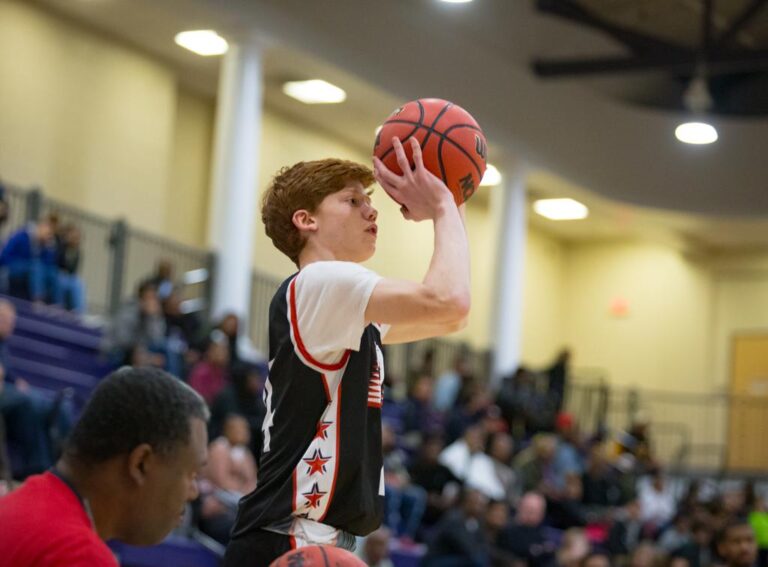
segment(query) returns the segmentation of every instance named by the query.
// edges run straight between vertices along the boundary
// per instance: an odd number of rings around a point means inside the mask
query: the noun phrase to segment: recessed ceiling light
[[[494,166],[490,164],[487,164],[487,167],[480,184],[482,186],[494,186],[500,184],[502,180],[502,177],[498,169]]]
[[[568,198],[559,198],[557,199],[543,199],[535,201],[533,207],[536,213],[551,220],[576,220],[588,217],[588,208],[578,201]]]
[[[309,104],[327,104],[340,103],[346,100],[346,94],[344,90],[334,85],[323,80],[315,79],[316,80],[296,81],[286,82],[283,86],[283,93],[304,103]]]
[[[718,140],[718,132],[712,125],[701,122],[689,122],[681,124],[676,128],[675,133],[676,138],[680,141],[689,144],[694,144],[699,145],[710,144]]]
[[[473,0],[440,0],[445,3],[459,4],[464,3],[468,3],[472,1]]]
[[[206,56],[220,55],[226,53],[228,49],[228,45],[227,41],[213,30],[196,30],[192,31],[186,31],[178,33],[175,37],[175,42],[179,45],[199,55]]]

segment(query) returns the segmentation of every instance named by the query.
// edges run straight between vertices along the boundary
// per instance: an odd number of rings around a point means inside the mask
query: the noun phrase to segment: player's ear
[[[300,209],[295,211],[292,217],[292,222],[299,230],[312,231],[317,230],[317,223],[315,217],[305,209]]]

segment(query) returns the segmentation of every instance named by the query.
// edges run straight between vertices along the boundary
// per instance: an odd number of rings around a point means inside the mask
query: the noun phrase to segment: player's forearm
[[[435,237],[434,250],[428,271],[422,283],[432,290],[435,294],[455,316],[456,321],[465,318],[469,311],[470,305],[470,266],[468,240],[461,213],[451,201],[444,206],[434,220],[434,233]]]

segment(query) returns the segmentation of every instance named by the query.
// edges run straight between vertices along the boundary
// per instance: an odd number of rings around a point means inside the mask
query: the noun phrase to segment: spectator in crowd
[[[200,335],[202,326],[196,313],[185,313],[182,309],[182,300],[180,291],[174,288],[162,302],[162,307],[166,330],[166,347],[168,359],[168,372],[181,378],[186,378],[188,369],[200,360]]]
[[[581,476],[584,471],[583,458],[581,453],[582,447],[580,436],[580,430],[575,418],[572,414],[565,412],[561,412],[556,416],[555,423],[555,429],[559,439],[555,459],[555,468],[564,475],[571,474]]]
[[[203,359],[192,368],[189,377],[189,383],[205,400],[207,404],[212,404],[216,397],[230,383],[230,372],[229,368],[230,356],[230,346],[226,336],[221,331],[215,330],[210,335]]]
[[[484,528],[487,540],[490,546],[491,565],[503,565],[512,563],[515,559],[512,555],[502,550],[498,547],[498,540],[500,535],[509,523],[509,517],[510,509],[508,504],[503,501],[490,501],[487,507],[484,522]]]
[[[442,515],[455,504],[461,483],[448,467],[439,462],[439,457],[443,447],[442,439],[436,435],[432,435],[425,438],[409,471],[413,483],[421,487],[426,491],[427,497],[426,507],[422,522],[426,526],[434,526]]]
[[[689,542],[691,536],[690,531],[691,523],[691,519],[685,512],[678,512],[673,519],[672,523],[667,528],[663,530],[658,540],[658,545],[664,552],[669,553],[683,546]]]
[[[660,562],[664,555],[652,542],[643,542],[635,548],[630,558],[629,567],[660,567]]]
[[[754,567],[757,560],[757,546],[753,530],[747,520],[738,518],[729,521],[718,533],[715,542],[718,555],[723,559],[725,567]]]
[[[589,508],[603,508],[611,506],[620,506],[624,501],[624,495],[621,487],[617,479],[617,471],[611,467],[606,457],[604,446],[596,445],[591,450],[586,469],[582,477],[583,493],[582,502]]]
[[[489,559],[489,550],[482,524],[487,505],[487,499],[478,491],[467,489],[463,495],[461,507],[447,512],[439,524],[432,540],[429,545],[428,552],[422,563],[422,567],[486,567]]]
[[[514,521],[498,536],[497,543],[500,548],[522,561],[526,561],[530,567],[540,567],[549,565],[552,560],[554,551],[554,545],[548,541],[543,528],[543,524],[546,513],[546,502],[544,496],[535,492],[529,492],[524,494],[519,503]]]
[[[6,188],[0,179],[0,231],[4,228],[7,222],[10,215],[10,206],[9,206]]]
[[[404,452],[397,447],[397,437],[394,429],[389,423],[382,423],[382,444],[385,490],[385,524],[399,537],[403,537],[410,541],[414,540],[426,507],[427,497],[426,491],[420,486],[411,483],[410,476],[406,467],[407,457]]]
[[[57,242],[56,261],[58,268],[58,295],[55,302],[67,309],[79,314],[84,314],[86,305],[84,283],[77,274],[80,262],[80,253],[81,233],[79,228],[75,225],[70,223],[62,228]]]
[[[636,548],[643,538],[643,525],[641,517],[641,509],[639,501],[633,500],[626,505],[623,509],[618,512],[618,516],[611,526],[606,544],[606,549],[613,555],[621,558],[629,556],[632,550]]]
[[[561,544],[556,554],[556,561],[557,567],[580,567],[590,553],[591,549],[590,543],[583,528],[570,528],[564,532]]]
[[[499,499],[505,501],[509,504],[514,504],[520,495],[519,487],[518,487],[515,474],[511,467],[514,450],[514,442],[512,436],[506,432],[502,431],[494,433],[490,436],[489,441],[488,456],[491,458],[495,475],[506,497]]]
[[[520,366],[513,376],[507,378],[503,381],[497,397],[496,402],[509,426],[510,430],[517,441],[544,430],[552,424],[555,413],[553,405],[537,376],[525,367]]]
[[[19,468],[13,471],[14,477],[21,478],[41,472],[52,465],[60,449],[59,444],[69,432],[74,421],[74,413],[71,403],[71,390],[65,389],[57,393],[53,398],[46,396],[28,384],[23,378],[16,376],[11,372],[8,351],[8,341],[16,327],[16,309],[10,301],[0,298],[0,417],[5,421],[6,437],[13,445],[20,458]]]
[[[682,546],[672,551],[670,555],[673,564],[676,559],[682,559],[685,563],[685,567],[707,567],[712,564],[712,527],[705,521],[697,520],[692,525],[692,536],[690,540]]]
[[[225,420],[223,435],[212,441],[209,447],[208,462],[202,475],[208,483],[202,502],[200,529],[224,545],[228,542],[230,530],[234,524],[239,500],[256,488],[257,474],[255,459],[249,448],[250,440],[250,430],[247,420],[241,416],[232,414]]]
[[[566,392],[568,379],[568,366],[571,356],[570,351],[566,348],[559,353],[554,363],[546,372],[548,379],[549,396],[555,411],[559,413],[562,409]]]
[[[427,432],[439,430],[441,426],[441,416],[432,409],[431,403],[433,388],[433,379],[427,376],[421,376],[412,384],[408,397],[402,404],[402,432],[405,444],[409,447],[418,447],[421,443],[422,435]]]
[[[158,261],[155,273],[148,278],[148,281],[153,284],[157,291],[158,296],[161,301],[165,300],[174,290],[174,274],[175,270],[172,261],[166,258],[163,258]]]
[[[72,433],[63,457],[50,472],[29,478],[21,487],[4,498],[0,507],[0,555],[4,563],[15,567],[88,565],[95,567],[117,567],[117,560],[104,542],[113,539],[136,545],[152,545],[160,542],[179,522],[186,503],[196,499],[198,492],[196,478],[206,459],[206,428],[207,410],[202,399],[182,382],[158,370],[122,368],[102,381],[92,395]]]
[[[581,567],[611,567],[611,562],[609,557],[605,553],[598,551],[593,551],[584,558],[581,564]]]
[[[764,499],[756,495],[754,484],[750,483],[745,490],[745,511],[747,514],[749,522],[753,529],[758,546],[758,563],[759,567],[768,567],[768,511],[766,508]]]
[[[58,273],[54,241],[54,229],[49,219],[43,219],[38,222],[24,227],[11,234],[0,254],[0,266],[6,267],[8,279],[8,293],[13,296],[41,303],[54,303],[58,297]]]
[[[673,493],[671,489],[667,484],[663,475],[659,471],[651,478],[650,482],[644,482],[640,485],[639,494],[639,498],[642,511],[642,520],[655,531],[657,531],[673,518],[676,510],[676,501]]]
[[[433,391],[432,404],[435,410],[442,413],[448,412],[457,404],[462,386],[464,382],[471,378],[471,374],[466,353],[462,352],[456,355],[452,368],[448,370],[438,377]]]
[[[241,353],[239,348],[240,328],[240,318],[234,313],[226,313],[215,327],[224,334],[228,342],[230,354],[230,362],[231,366],[235,366],[241,362]]]
[[[558,444],[556,435],[540,433],[533,438],[531,446],[519,453],[515,461],[515,470],[524,492],[535,490],[548,494],[556,493],[564,486],[565,476],[562,471],[557,470],[555,460]]]
[[[248,423],[251,439],[249,447],[254,455],[260,455],[261,449],[261,429],[266,410],[263,400],[262,394],[268,371],[267,365],[263,363],[259,365],[241,364],[232,370],[231,381],[216,397],[211,406],[211,417],[209,431],[211,438],[215,438],[222,434],[224,421],[229,414],[236,414],[242,416]]]
[[[479,491],[490,500],[505,500],[507,496],[502,480],[497,476],[495,461],[484,452],[488,436],[481,422],[467,428],[462,438],[444,449],[439,458],[440,462],[450,469],[454,476],[460,479],[465,486]]]
[[[161,305],[156,288],[151,282],[145,281],[140,284],[138,288],[136,298],[124,304],[110,323],[105,333],[103,349],[107,352],[112,362],[118,365],[128,362],[127,358],[131,351],[137,344],[154,353],[165,355],[165,339],[166,329]]]
[[[360,558],[370,567],[395,567],[389,557],[389,548],[391,536],[390,531],[385,527],[381,527],[368,535],[365,539],[361,549]]]

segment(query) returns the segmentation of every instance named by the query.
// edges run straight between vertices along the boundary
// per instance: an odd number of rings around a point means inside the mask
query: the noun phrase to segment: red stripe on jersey
[[[318,521],[323,522],[330,508],[333,504],[333,499],[338,478],[340,458],[341,417],[341,405],[342,401],[341,396],[342,392],[341,383],[339,383],[337,387],[337,396],[338,394],[337,405],[336,434],[336,445],[334,473],[328,501],[325,511]]]
[[[321,374],[323,384],[326,395],[326,400],[330,403],[331,399],[331,395],[330,393],[329,386],[327,378],[325,374]]]
[[[297,549],[296,539],[295,536],[291,535],[290,537],[289,535],[289,541],[291,550],[293,550]]]
[[[327,364],[319,362],[312,357],[306,348],[301,338],[298,325],[298,321],[296,308],[295,289],[296,277],[291,282],[289,287],[290,291],[290,316],[291,324],[293,328],[297,346],[301,354],[307,361],[321,369],[329,371],[336,371],[342,369],[348,360],[351,351],[347,348],[338,363],[334,364]]]

